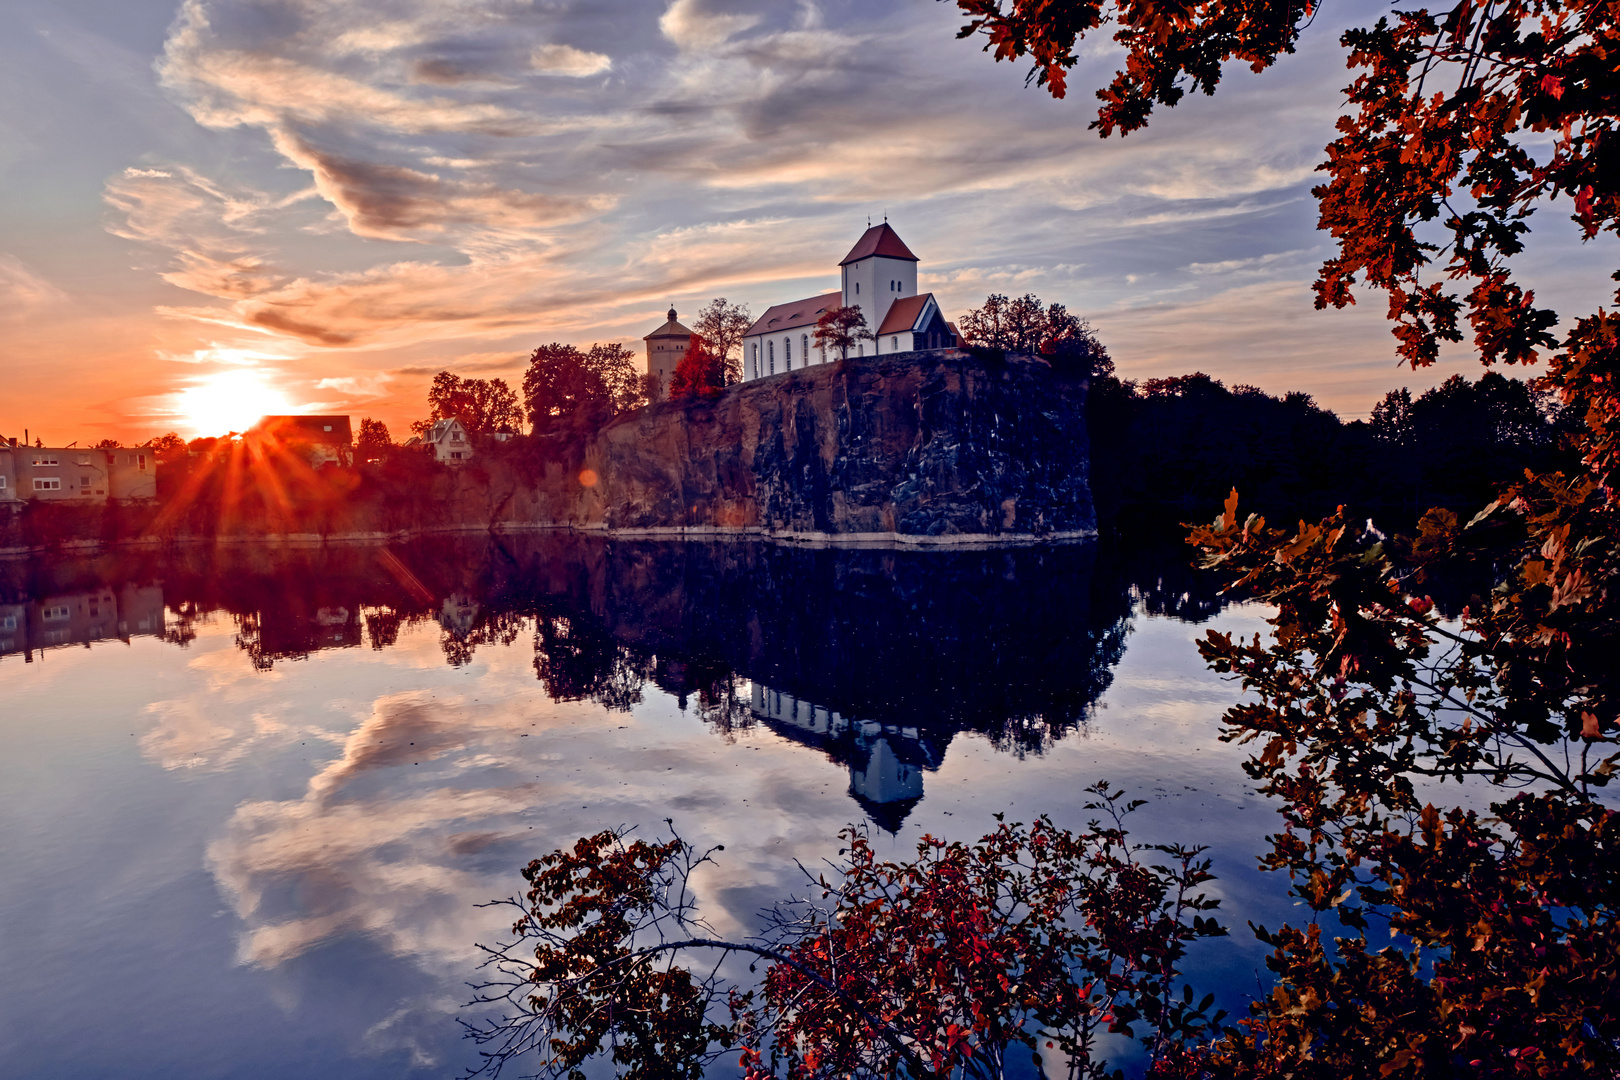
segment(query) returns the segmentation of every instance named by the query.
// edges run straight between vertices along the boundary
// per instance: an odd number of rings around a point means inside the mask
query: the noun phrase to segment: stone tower
[[[651,400],[658,401],[667,400],[670,379],[689,347],[692,331],[677,322],[677,310],[672,305],[667,314],[667,321],[644,338],[647,350],[647,372],[658,377],[658,387]]]

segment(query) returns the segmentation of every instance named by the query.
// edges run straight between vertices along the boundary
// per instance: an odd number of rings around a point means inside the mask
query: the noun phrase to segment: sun
[[[206,376],[176,394],[175,411],[194,434],[200,436],[221,436],[233,431],[245,431],[265,415],[290,411],[290,404],[283,393],[269,385],[261,372],[253,370],[229,370]]]

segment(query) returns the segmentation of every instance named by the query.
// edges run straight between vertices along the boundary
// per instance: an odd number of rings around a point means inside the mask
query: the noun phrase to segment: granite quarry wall
[[[584,464],[598,479],[581,500],[582,524],[616,530],[743,529],[785,538],[891,539],[940,542],[1084,536],[1096,531],[1089,486],[1084,383],[1058,376],[1045,363],[1020,359],[985,361],[962,351],[894,354],[819,365],[733,387],[713,403],[660,405],[631,414],[604,429],[587,449]]]

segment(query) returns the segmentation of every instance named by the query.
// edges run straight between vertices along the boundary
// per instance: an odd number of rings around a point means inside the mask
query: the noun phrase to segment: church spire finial
[[[674,305],[672,304],[668,311],[667,316],[670,322],[676,321],[677,317],[677,311]]]

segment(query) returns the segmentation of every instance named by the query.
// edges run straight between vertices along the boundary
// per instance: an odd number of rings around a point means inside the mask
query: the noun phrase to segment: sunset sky
[[[425,386],[436,370],[519,381],[528,350],[547,341],[640,343],[672,303],[687,317],[716,295],[763,308],[837,285],[836,265],[868,222],[886,216],[921,260],[920,282],[955,317],[993,292],[1033,292],[1089,316],[1126,378],[1202,371],[1276,392],[1303,389],[1347,418],[1362,416],[1387,388],[1429,385],[1465,364],[1414,375],[1396,368],[1381,296],[1346,312],[1315,312],[1309,286],[1328,248],[1309,191],[1347,79],[1338,30],[1388,9],[1374,5],[1326,6],[1299,53],[1262,78],[1234,69],[1218,96],[1187,101],[1130,138],[1102,140],[1086,128],[1115,59],[1106,41],[1091,50],[1064,103],[1024,85],[1025,67],[997,63],[955,34],[962,20],[954,4],[923,0],[870,3],[701,0],[4,0],[0,57],[0,434],[67,441],[222,433],[264,411],[342,412],[383,418],[398,436],[425,411]],[[1564,218],[1538,218],[1527,277],[1562,310],[1575,314],[1601,303],[1607,271]]]

